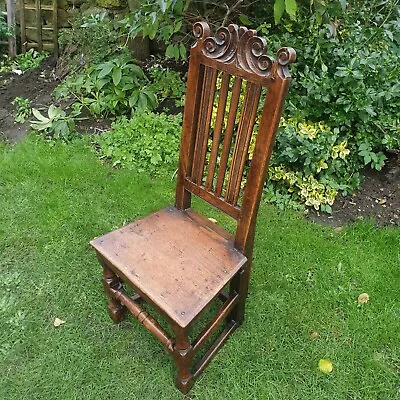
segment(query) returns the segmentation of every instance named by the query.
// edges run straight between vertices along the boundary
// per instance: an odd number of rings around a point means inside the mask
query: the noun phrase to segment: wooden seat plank
[[[196,217],[193,210],[189,213],[172,207],[168,207],[96,239],[91,242],[95,249],[129,280],[132,285],[151,299],[155,305],[164,310],[168,316],[182,327],[186,326],[201,312],[232,278],[246,262],[247,258],[233,247],[233,239],[228,234],[224,237],[211,228],[210,224],[202,224],[200,217]]]

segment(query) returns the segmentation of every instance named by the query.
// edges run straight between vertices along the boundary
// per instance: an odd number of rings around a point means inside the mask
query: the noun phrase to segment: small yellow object
[[[314,331],[310,333],[311,338],[314,339],[318,338],[319,335],[318,332]]]
[[[318,363],[318,366],[319,370],[325,374],[328,374],[332,372],[333,370],[333,365],[331,361],[327,359],[320,359]]]
[[[214,223],[217,223],[217,220],[211,217],[209,218],[208,219],[208,220]]]
[[[358,304],[363,304],[368,302],[369,300],[369,295],[367,293],[363,293],[358,296]]]

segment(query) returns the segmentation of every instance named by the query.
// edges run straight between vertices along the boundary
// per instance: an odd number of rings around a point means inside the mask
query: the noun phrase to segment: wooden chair
[[[275,59],[264,54],[266,42],[253,31],[232,24],[217,31],[215,38],[211,35],[209,26],[204,22],[194,23],[194,34],[197,40],[191,49],[177,182],[175,204],[91,241],[104,271],[104,288],[109,298],[108,309],[113,322],[119,323],[126,308],[172,353],[178,369],[176,384],[181,392],[186,393],[228,337],[243,321],[251,267],[257,212],[266,177],[267,167],[290,79],[287,65],[295,60],[295,51],[291,48],[280,48]],[[198,196],[238,221],[236,234],[232,236],[210,220],[191,209],[191,195]],[[188,337],[198,317],[216,299],[222,300],[223,304],[212,321],[204,328],[192,343]],[[140,306],[143,300],[161,314],[171,326],[174,339]],[[194,357],[223,322],[225,327],[202,358],[194,365]],[[263,86],[266,92],[251,160],[249,150],[258,111]],[[132,298],[123,287],[123,282],[136,293]],[[246,172],[246,185],[242,184]],[[229,285],[228,293],[222,291]]]

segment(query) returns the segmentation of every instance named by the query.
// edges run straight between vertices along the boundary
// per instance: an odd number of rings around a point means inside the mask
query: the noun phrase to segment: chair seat
[[[182,211],[170,206],[94,240],[90,243],[125,281],[167,315],[181,327],[185,327],[209,304],[246,262],[246,257],[234,248],[232,236],[207,219],[191,210]]]

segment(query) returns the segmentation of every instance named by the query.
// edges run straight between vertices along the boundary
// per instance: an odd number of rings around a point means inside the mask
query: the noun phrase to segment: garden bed
[[[309,218],[316,222],[321,222],[336,226],[340,226],[344,224],[353,222],[359,219],[368,219],[372,218],[377,224],[382,226],[389,225],[400,225],[400,158],[397,156],[390,157],[382,171],[378,171],[370,169],[364,170],[365,179],[360,190],[356,190],[353,195],[344,197],[338,196],[332,208],[332,214],[320,213],[313,211],[309,213]]]
[[[317,212],[311,209],[307,217],[318,223],[329,224],[335,226],[340,226],[361,219],[374,219],[377,225],[400,225],[400,159],[398,155],[389,154],[389,158],[384,169],[380,172],[375,170],[368,169],[364,171],[365,179],[360,190],[356,191],[353,195],[344,197],[338,196],[332,208],[332,214]],[[31,99],[33,107],[40,108],[48,106],[52,99],[52,92],[58,83],[54,76],[55,63],[53,59],[46,59],[38,69],[26,72],[21,75],[10,73],[0,75],[0,133],[7,142],[15,142],[23,138],[30,129],[29,122],[22,124],[14,123],[14,114],[15,108],[10,102],[16,97],[23,97]],[[110,120],[96,120],[89,117],[78,122],[77,127],[81,133],[98,134],[110,128]],[[167,99],[158,106],[159,112],[167,105],[173,114],[182,110],[173,106],[173,102]]]
[[[42,62],[39,68],[27,71],[20,75],[16,73],[12,72],[0,74],[0,136],[9,142],[14,142],[23,138],[31,128],[28,121],[23,124],[15,123],[14,118],[15,106],[10,103],[17,97],[21,97],[29,99],[32,103],[32,107],[41,108],[49,105],[52,97],[52,92],[58,83],[55,78],[53,72],[55,61],[52,57]]]

